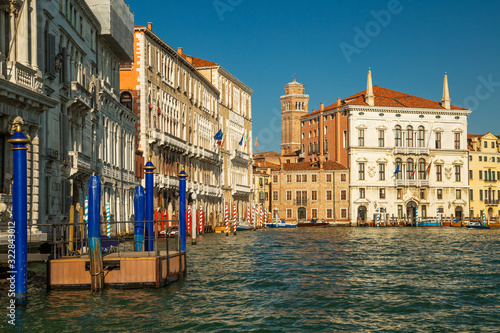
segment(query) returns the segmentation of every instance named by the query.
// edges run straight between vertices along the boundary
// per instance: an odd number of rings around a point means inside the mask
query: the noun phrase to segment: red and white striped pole
[[[237,214],[237,208],[235,203],[233,206],[233,227],[234,235],[236,235],[236,230]]]
[[[200,207],[199,224],[199,234],[201,235],[203,231],[203,216],[204,218],[203,206],[201,202],[200,203]]]
[[[187,230],[190,235],[191,233],[191,208],[188,204],[187,217]]]
[[[263,225],[263,209],[261,205],[260,207],[260,226],[262,229]]]
[[[268,222],[268,217],[267,208],[268,207],[264,208],[264,216],[265,224],[269,223]]]
[[[250,205],[247,205],[247,223],[251,224],[250,208]]]
[[[255,219],[255,205],[252,205],[252,211],[251,213],[252,217],[251,215],[252,223],[255,230],[257,227]]]
[[[226,202],[225,207],[225,222],[226,236],[230,235],[229,234],[229,218],[228,205]]]

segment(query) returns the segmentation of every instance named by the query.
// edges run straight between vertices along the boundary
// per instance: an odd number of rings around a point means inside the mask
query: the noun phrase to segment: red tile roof
[[[257,153],[253,155],[254,159],[258,158],[269,157],[280,157],[280,153],[279,153],[272,151],[267,151],[269,152],[265,152]]]
[[[279,165],[265,161],[255,161],[254,159],[254,164],[253,164],[255,168],[265,168],[278,169],[280,168]]]
[[[374,97],[375,95],[374,102],[375,106],[396,107],[426,108],[435,109],[440,109],[445,110],[445,108],[438,102],[396,91],[378,86],[373,86]],[[365,101],[366,89],[360,92],[342,100],[341,107],[345,105],[368,105]],[[317,110],[301,117],[304,118],[322,112],[332,110],[337,108],[337,102],[326,107],[322,110]],[[467,110],[467,109],[451,105],[450,108],[453,110]]]
[[[318,163],[314,163],[303,161],[304,162],[292,163],[287,163],[283,164],[283,170],[288,171],[299,171],[316,170],[320,170]],[[337,162],[331,161],[326,161],[324,164],[323,169],[326,170],[347,170],[347,168],[343,165]]]
[[[182,57],[185,59],[189,61],[188,58],[191,58],[192,60],[192,65],[195,67],[217,66],[218,66],[218,64],[210,61],[199,58],[184,54],[182,54]]]

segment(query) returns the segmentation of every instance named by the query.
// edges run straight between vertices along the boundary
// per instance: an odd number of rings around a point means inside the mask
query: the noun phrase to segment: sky
[[[481,1],[373,0],[346,1],[316,0],[305,1],[301,0],[276,1],[268,0],[200,0],[196,1],[146,0],[126,0],[135,16],[135,24],[146,26],[148,22],[153,22],[153,31],[174,48],[183,47],[184,53],[218,63],[252,89],[253,145],[259,139],[259,151],[280,150],[280,96],[284,95],[284,85],[292,81],[295,73],[297,81],[303,84],[309,97],[309,112],[319,108],[321,101],[328,105],[366,89],[367,70],[371,68],[374,85],[437,101],[441,101],[444,72],[448,75],[451,104],[472,109],[468,122],[468,134],[500,133],[500,1],[488,0]]]

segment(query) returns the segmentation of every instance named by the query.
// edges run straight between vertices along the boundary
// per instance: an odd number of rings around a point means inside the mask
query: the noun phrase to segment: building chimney
[[[324,103],[320,103],[320,110],[323,110],[324,108]]]
[[[180,55],[184,54],[183,53],[183,48],[182,47],[178,47],[178,50],[177,50]]]
[[[337,107],[341,105],[341,100],[339,96],[337,99]]]
[[[152,30],[153,23],[152,22],[148,22],[148,28],[151,32]]]
[[[447,75],[446,72],[444,76],[443,89],[443,94],[441,102],[442,107],[446,109],[450,109],[450,104],[451,100],[449,94],[449,92]]]

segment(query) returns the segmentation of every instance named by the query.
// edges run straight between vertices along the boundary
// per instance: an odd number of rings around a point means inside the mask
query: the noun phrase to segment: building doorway
[[[299,221],[302,221],[307,219],[307,213],[305,208],[304,207],[300,207],[299,209],[298,207],[297,216]]]
[[[493,219],[493,208],[491,207],[489,208],[488,209],[488,219]],[[458,207],[457,208],[458,210]]]
[[[358,209],[358,221],[365,222],[366,220],[366,207],[364,206],[359,206]]]
[[[407,216],[411,222],[412,223],[416,222],[415,221],[417,205],[414,201],[410,201],[407,205]]]

